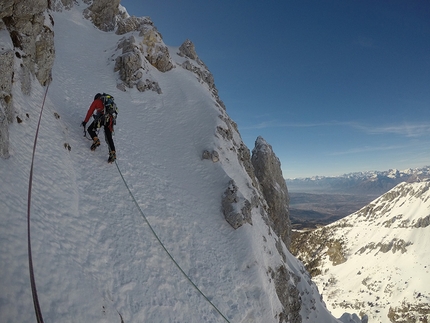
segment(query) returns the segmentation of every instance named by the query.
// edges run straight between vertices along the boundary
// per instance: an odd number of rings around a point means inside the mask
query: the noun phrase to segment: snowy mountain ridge
[[[315,176],[303,178],[291,178],[287,180],[290,180],[317,181],[322,179],[329,178],[368,178],[375,177],[379,175],[384,176],[395,178],[414,175],[420,176],[430,176],[430,166],[423,166],[425,167],[414,168],[410,168],[402,170],[395,169],[391,169],[383,171],[370,171],[354,172],[341,175],[337,176]]]
[[[13,7],[14,1],[0,4],[10,16],[0,28],[1,61],[12,62],[13,69],[4,74],[6,87],[2,87],[1,113],[6,116],[0,123],[2,156],[0,160],[0,217],[3,224],[0,229],[0,322],[34,322],[34,316],[28,271],[26,218],[31,158],[39,116],[43,109],[35,154],[30,213],[34,271],[41,310],[46,322],[329,322],[339,322],[327,311],[315,285],[301,263],[289,253],[286,242],[277,235],[272,223],[279,220],[272,214],[253,169],[250,153],[218,98],[209,73],[198,59],[184,56],[189,48],[166,47],[153,28],[148,28],[149,34],[133,28],[120,35],[113,30],[103,31],[93,26],[112,26],[110,22],[124,19],[137,28],[145,27],[118,8],[119,1],[33,1]],[[114,139],[117,149],[117,165],[106,164],[107,148],[104,142],[94,153],[89,150],[90,143],[79,126],[96,92],[107,92],[114,96],[119,109]],[[55,48],[46,47],[51,54],[55,53],[52,70],[32,37],[39,39],[38,35],[21,32],[31,29],[30,20],[55,39]],[[262,138],[258,140],[260,158],[272,149]],[[222,209],[222,198],[231,191],[230,212]],[[356,315],[344,314],[341,322],[361,322]],[[231,215],[240,223],[235,229],[228,220]],[[197,292],[182,273],[190,279],[201,292]],[[182,274],[171,260],[179,262]],[[147,219],[154,231],[149,228],[142,217]],[[44,71],[35,76],[34,70]]]
[[[386,323],[391,322],[427,322],[430,318],[430,277],[429,273],[430,267],[428,237],[430,233],[430,181],[419,183],[402,183],[353,214],[331,224],[313,231],[301,233],[295,241],[298,254],[312,274],[319,287],[328,306],[334,314],[348,310],[367,313],[370,321]],[[352,300],[344,297],[352,290],[359,290]]]
[[[295,178],[286,180],[288,186],[291,191],[300,192],[317,192],[367,195],[380,196],[397,185],[402,182],[419,182],[430,178],[430,167],[426,166],[419,168],[411,168],[403,170],[392,169],[385,171],[371,171],[350,173],[339,176],[317,176],[306,178]]]

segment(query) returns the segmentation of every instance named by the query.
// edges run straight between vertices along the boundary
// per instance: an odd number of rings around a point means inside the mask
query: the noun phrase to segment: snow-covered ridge
[[[396,229],[403,228],[424,228],[430,225],[430,202],[429,200],[430,196],[429,192],[430,182],[423,183],[402,183],[362,209],[358,211],[349,217],[348,222],[372,224],[379,226]]]
[[[416,182],[425,181],[430,178],[430,166],[425,167],[412,169],[413,168],[402,170],[392,169],[385,171],[377,171],[357,172],[346,174],[339,176],[318,176],[307,178],[286,179],[289,190],[292,191],[335,193],[352,194],[380,196],[397,185],[402,182]]]
[[[343,219],[311,232],[300,234],[296,242],[299,256],[311,271],[328,306],[332,312],[338,315],[349,308],[369,315],[369,322],[422,322],[430,319],[430,277],[429,273],[430,267],[428,237],[430,233],[430,182],[421,183],[402,183],[372,202],[367,206]],[[354,297],[347,299],[344,295],[355,291]]]
[[[161,91],[140,91],[134,87],[118,89],[119,75],[114,70],[119,44],[124,36],[111,31],[102,32],[84,17],[88,1],[62,1],[62,10],[51,12],[55,37],[55,58],[41,122],[35,158],[31,216],[33,260],[41,310],[47,322],[170,322],[220,322],[224,321],[179,272],[143,220],[139,210],[145,215],[170,254],[209,300],[232,322],[338,322],[326,309],[315,286],[301,263],[290,254],[284,242],[273,230],[264,198],[252,173],[249,152],[209,83],[203,82],[198,71],[184,67],[184,57],[178,55],[179,48],[167,48],[174,68],[163,73],[151,64],[146,64],[146,71],[160,87]],[[34,314],[28,277],[26,229],[27,191],[33,142],[41,105],[47,89],[33,76],[25,94],[17,71],[11,90],[14,113],[21,121],[9,123],[9,158],[0,160],[0,207],[0,281],[0,322],[34,322]],[[104,143],[94,152],[89,151],[90,142],[84,136],[80,124],[96,92],[106,92],[114,96],[119,109],[114,139],[117,148],[118,166],[131,192],[131,196],[115,166],[106,163],[108,149]],[[252,225],[246,222],[235,230],[226,220],[221,208],[221,199],[231,180],[235,182],[243,198],[250,201]],[[97,19],[102,2],[94,0],[91,5],[91,19]],[[217,159],[202,159],[203,151],[217,152]],[[19,72],[23,56],[11,55]],[[352,316],[345,315],[344,323]]]
[[[354,172],[341,175],[337,176],[315,176],[304,178],[296,178],[286,179],[291,181],[295,180],[300,181],[316,181],[324,179],[335,178],[354,178],[358,179],[369,178],[380,176],[385,176],[393,178],[396,178],[413,175],[422,176],[426,178],[430,177],[430,166],[424,166],[426,167],[404,169],[404,170],[391,169],[384,171],[372,171]]]

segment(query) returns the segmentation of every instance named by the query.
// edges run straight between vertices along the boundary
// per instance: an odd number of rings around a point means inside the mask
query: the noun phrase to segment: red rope
[[[37,142],[38,135],[45,101],[49,87],[49,83],[48,83],[43,100],[36,132],[34,142],[30,172],[28,194],[27,222],[28,230],[28,254],[29,266],[30,280],[32,293],[35,312],[38,323],[44,323],[39,303],[34,274],[32,258],[31,246],[30,223],[31,196],[32,189],[33,175],[33,171],[34,159]]]

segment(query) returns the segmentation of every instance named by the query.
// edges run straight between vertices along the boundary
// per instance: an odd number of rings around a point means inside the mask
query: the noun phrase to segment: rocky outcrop
[[[274,153],[272,148],[262,137],[258,137],[255,143],[255,147],[252,152],[252,157],[251,159],[255,174],[260,184],[261,189],[269,208],[269,216],[273,224],[273,229],[278,236],[282,239],[289,249],[291,242],[291,224],[289,216],[289,197],[287,187],[281,171],[281,165],[279,160]]]
[[[417,219],[415,224],[414,225],[415,228],[424,228],[430,225],[430,215],[425,216],[427,217]]]
[[[140,51],[133,36],[128,37],[130,38],[124,38],[118,45],[118,49],[122,50],[122,53],[116,58],[114,71],[119,73],[119,77],[121,81],[122,79],[124,85],[131,88],[142,78],[144,70],[142,66],[143,62]]]
[[[0,48],[0,70],[2,71],[0,74],[0,157],[6,158],[9,157],[9,145],[8,147],[9,139],[8,124],[12,122],[13,118],[13,114],[12,97],[11,93],[12,91],[12,81],[14,73],[13,69],[14,54],[11,43],[6,47]]]
[[[193,60],[197,60],[198,58],[197,53],[196,53],[194,44],[189,40],[187,39],[179,48],[179,55],[181,56],[185,56]]]
[[[137,89],[142,92],[148,90],[152,90],[161,93],[161,89],[156,81],[150,76],[150,67],[151,65],[161,72],[166,72],[172,69],[174,66],[167,47],[162,40],[161,35],[148,17],[139,18],[133,17],[125,17],[118,20],[117,34],[125,34],[134,31],[140,32],[138,38],[133,35],[126,36],[119,42],[118,47],[122,52],[116,57],[115,64],[115,71],[119,71],[119,76],[121,83],[118,84],[118,88],[122,90],[136,86]]]
[[[123,18],[118,20],[116,34],[121,35],[134,31],[138,31],[144,28],[143,25],[148,24],[152,25],[152,21],[149,18],[145,17],[140,17],[131,16],[127,17],[123,17]]]
[[[31,81],[33,74],[42,85],[46,85],[51,79],[51,72],[55,57],[54,36],[53,28],[54,22],[47,10],[49,4],[47,0],[35,0],[31,1],[13,0],[0,1],[0,31],[7,31],[9,39],[6,43],[3,36],[0,52],[0,68],[1,72],[0,79],[0,157],[7,158],[9,155],[9,144],[8,125],[14,120],[14,115],[19,113],[15,111],[12,93],[12,84],[17,80],[21,85],[21,91],[25,94],[29,94],[31,90]],[[19,69],[14,70],[14,66],[19,66]]]
[[[55,56],[54,39],[53,25],[54,23],[52,17],[47,13],[48,5],[47,0],[22,1],[13,1],[9,0],[0,4],[0,17],[4,23],[2,27],[7,29],[16,52],[16,57],[22,60],[23,65],[21,73],[25,79],[31,74],[35,75],[41,84],[44,85],[50,80],[51,75],[51,71]],[[29,89],[24,88],[24,93],[29,93]]]
[[[415,323],[416,322],[428,322],[430,317],[430,310],[428,302],[422,301],[423,296],[425,296],[418,292],[415,296],[420,300],[416,303],[411,304],[405,301],[404,300],[400,306],[392,307],[390,305],[389,311],[387,315],[391,322],[395,323],[402,322],[407,322],[407,323],[411,322]]]
[[[121,54],[116,57],[114,71],[119,73],[119,78],[121,82],[116,86],[125,92],[126,87],[131,88],[135,87],[141,92],[148,90],[156,91],[157,93],[161,94],[161,89],[156,81],[151,77],[147,60],[143,56],[142,47],[139,45],[134,36],[130,36],[121,40],[118,45],[118,49],[121,50]]]
[[[120,0],[94,0],[92,4],[88,8],[84,10],[84,15],[87,19],[91,20],[96,27],[103,31],[113,31],[116,26],[116,20],[119,13],[119,6]]]
[[[220,139],[228,143],[230,157],[225,156],[227,152],[222,152],[205,150],[202,155],[202,159],[212,159],[213,162],[220,160],[222,154],[227,161],[231,158],[237,158],[237,160],[244,170],[243,176],[247,177],[248,181],[245,187],[238,187],[233,179],[230,180],[222,198],[222,208],[226,221],[236,229],[246,223],[253,224],[249,213],[255,207],[268,225],[271,222],[267,215],[268,208],[259,189],[259,184],[254,172],[254,169],[251,162],[251,155],[249,150],[243,142],[238,131],[236,123],[230,118],[222,107],[218,106],[220,114],[219,116],[220,122],[216,129],[215,136]],[[240,190],[248,191],[246,199]]]
[[[219,161],[219,154],[216,150],[212,150],[211,152],[207,150],[205,150],[202,155],[202,159],[212,160],[214,163]]]
[[[411,246],[414,243],[400,239],[395,238],[390,241],[386,242],[382,242],[376,243],[372,242],[360,248],[356,253],[356,254],[360,254],[372,252],[372,251],[376,250],[375,255],[379,252],[386,253],[390,251],[395,254],[398,251],[402,253],[402,254],[407,252],[407,247]]]
[[[164,43],[161,35],[149,17],[142,17],[128,16],[124,14],[118,17],[116,34],[121,35],[135,31],[139,31],[139,37],[143,37],[142,38],[137,45],[148,62],[158,70],[162,72],[166,72],[172,69],[174,65],[173,64],[167,47]]]
[[[281,265],[275,270],[269,267],[269,273],[270,277],[274,280],[276,293],[280,301],[283,306],[283,310],[279,314],[279,322],[302,323],[302,318],[300,313],[301,307],[301,300],[300,293],[296,286],[300,279],[299,277],[288,271],[284,265]],[[291,283],[292,277],[294,281],[294,284]]]
[[[152,65],[162,72],[166,72],[172,69],[173,66],[167,46],[162,42],[162,37],[160,33],[154,28],[149,28],[151,29],[142,30],[140,35],[143,36],[143,40],[142,44],[145,45],[145,57],[149,62]]]
[[[282,175],[281,167],[279,159],[275,155],[271,146],[261,137],[257,138],[256,145],[251,155],[249,150],[241,139],[236,125],[221,108],[219,117],[223,122],[218,125],[216,129],[216,136],[230,143],[231,150],[249,177],[249,183],[247,188],[239,188],[249,190],[252,197],[247,200],[248,205],[252,208],[258,208],[261,215],[268,225],[286,245],[289,249],[291,241],[291,224],[289,216],[289,199],[288,192],[285,181]],[[236,228],[246,223],[252,223],[247,221],[237,221],[232,225],[231,214],[232,209],[238,210],[237,206],[226,208],[227,203],[226,199],[227,193],[236,191],[231,189],[231,180],[229,186],[224,193],[223,198],[223,212],[226,219],[233,227]],[[236,214],[241,212],[236,212],[235,218],[241,217]],[[207,153],[208,157],[203,159],[209,159],[209,153]],[[243,219],[247,217],[242,216]]]
[[[224,193],[222,199],[222,207],[225,218],[228,223],[235,229],[240,227],[246,223],[252,224],[251,211],[252,206],[250,202],[245,198],[243,196],[236,185],[233,179],[229,181],[228,187]]]
[[[129,16],[125,9],[119,5],[120,0],[96,0],[92,1],[86,0],[85,3],[90,4],[83,12],[84,17],[92,21],[95,26],[103,31],[111,31],[115,30],[116,34],[121,35],[132,34],[124,37],[118,43],[117,49],[121,52],[115,56],[115,62],[114,71],[118,72],[119,81],[117,85],[118,89],[124,91],[128,88],[136,87],[141,92],[148,90],[156,91],[158,93],[162,92],[158,84],[149,73],[151,65],[161,72],[166,72],[172,69],[174,66],[167,47],[162,40],[162,36],[158,31],[149,17],[141,17]],[[58,11],[70,9],[73,5],[73,0],[52,0],[51,7]]]

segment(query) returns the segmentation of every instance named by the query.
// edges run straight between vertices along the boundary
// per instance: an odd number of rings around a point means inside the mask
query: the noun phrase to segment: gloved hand
[[[87,123],[84,121],[81,123],[81,127],[82,125],[85,129]]]

